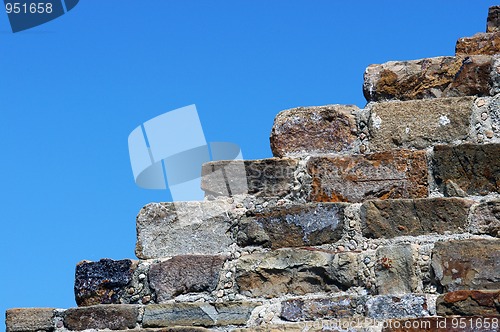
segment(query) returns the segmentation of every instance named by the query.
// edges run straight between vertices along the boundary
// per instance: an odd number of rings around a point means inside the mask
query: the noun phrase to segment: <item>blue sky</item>
[[[82,0],[71,12],[44,25],[16,34],[11,33],[6,13],[0,13],[0,145],[2,153],[0,199],[3,238],[0,242],[0,312],[12,307],[74,307],[73,284],[75,264],[81,260],[134,258],[136,213],[148,202],[169,200],[168,192],[142,190],[134,184],[127,148],[127,136],[138,125],[162,113],[196,103],[207,140],[239,143],[246,159],[270,158],[269,135],[274,117],[280,110],[300,106],[334,104],[355,104],[363,108],[362,79],[364,70],[369,64],[453,54],[456,39],[485,31],[487,9],[496,1],[326,1],[264,0],[242,1],[137,0],[103,1]]]

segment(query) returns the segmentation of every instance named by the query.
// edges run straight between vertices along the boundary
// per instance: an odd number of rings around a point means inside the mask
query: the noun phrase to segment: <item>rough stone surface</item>
[[[101,259],[99,262],[93,262],[83,261],[79,263],[76,268],[74,289],[76,302],[78,306],[86,306],[100,304],[118,304],[126,289],[132,280],[133,272],[137,264],[128,259],[122,260]]]
[[[310,204],[297,205],[283,208],[274,206],[261,213],[256,213],[240,219],[237,238],[239,246],[258,245],[273,248],[309,246],[335,242],[341,238],[344,225],[344,219],[343,210],[345,205],[342,203],[308,203]]]
[[[55,309],[51,308],[20,308],[16,309],[10,309],[6,311],[6,318],[5,322],[6,326],[6,332],[25,332],[48,331],[52,331],[54,328],[54,324],[53,320],[55,315]]]
[[[138,322],[139,314],[139,305],[123,305],[109,304],[107,305],[100,305],[67,309],[64,313],[64,325],[68,330],[80,331],[88,329],[101,329],[122,330],[135,328]]]
[[[326,105],[328,106],[310,107],[302,107],[286,110],[281,112],[276,116],[270,137],[271,148],[274,156],[281,157],[289,155],[295,155],[315,153],[329,153],[342,152],[352,150],[356,137],[357,130],[355,117],[352,113],[359,110],[358,107],[351,105]]]
[[[157,258],[188,254],[205,254],[212,255],[228,251],[229,245],[234,242],[229,231],[232,222],[227,212],[232,208],[226,201],[217,201],[162,203],[151,203],[142,208],[137,217],[137,233],[136,256],[142,259]]]
[[[436,279],[439,284],[446,292],[460,290],[500,289],[500,275],[498,272],[500,269],[500,239],[469,239],[467,240],[456,240],[436,243],[432,255],[432,266]]]
[[[257,302],[242,302],[220,303],[211,304],[197,302],[199,303],[170,303],[146,306],[144,311],[143,324],[144,327],[165,327],[178,325],[181,326],[204,326],[209,327],[213,326],[234,325],[242,325],[246,324],[253,309],[260,304]]]
[[[402,100],[408,100],[432,98],[470,96],[487,96],[492,94],[493,81],[496,69],[493,64],[494,60],[493,56],[481,55],[464,56],[440,57],[409,61],[394,61],[379,65],[371,65],[365,70],[363,90],[367,101],[380,101],[397,99]]]
[[[500,6],[493,6],[489,8],[489,9],[487,21],[487,26],[486,31],[489,32],[496,32],[500,31]]]
[[[491,201],[484,202],[475,207],[473,214],[472,213],[471,231],[477,234],[487,234],[495,237],[500,238],[500,199],[490,200]]]
[[[242,294],[253,297],[265,297],[267,298],[278,297],[284,294],[290,294],[301,295],[309,293],[327,291],[338,291],[339,289],[330,275],[330,264],[334,256],[326,252],[314,250],[288,249],[279,249],[270,252],[245,255],[240,258],[237,264],[236,279],[237,286]]]
[[[447,232],[460,233],[466,231],[469,210],[474,201],[458,198],[430,198],[428,199],[408,199],[368,201],[362,204],[360,212],[363,236],[370,238],[393,238],[399,236],[416,236],[434,233],[443,234]]]
[[[375,271],[376,279],[376,288],[378,294],[403,294],[421,291],[422,283],[418,277],[415,265],[415,257],[416,251],[414,245],[408,244],[398,244],[380,247],[375,254],[377,259]]]
[[[398,148],[407,148],[424,149],[439,143],[449,143],[468,139],[470,122],[475,97],[459,97],[455,98],[444,98],[421,100],[396,101],[369,104],[370,116],[368,125],[370,138],[369,145],[371,151],[383,151]]]
[[[404,318],[421,317],[428,316],[427,303],[426,297],[424,295],[410,294],[406,294],[402,296],[381,295],[373,297],[367,300],[366,305],[366,316],[371,318],[378,319]]]
[[[336,296],[336,297],[305,299],[292,299],[281,302],[281,317],[283,320],[296,322],[301,321],[331,319],[335,318],[352,317],[357,313],[356,308],[360,305],[364,305],[365,299],[353,297],[354,296]]]
[[[269,158],[271,159],[236,161],[217,161],[204,164],[202,168],[202,182],[201,186],[207,195],[220,196],[231,196],[237,194],[250,194],[258,196],[271,197],[279,197],[285,195],[290,192],[294,182],[294,173],[296,169],[298,161],[294,159],[286,158]]]
[[[360,265],[358,261],[359,255],[357,252],[341,252],[335,254],[331,263],[331,267],[330,274],[331,278],[337,282],[342,289],[347,289],[353,286],[357,286],[359,281],[358,279],[359,265]]]
[[[464,316],[475,316],[500,315],[500,290],[481,291],[469,290],[463,290],[461,291],[451,292],[439,296],[436,304],[437,314],[443,316],[451,316],[455,315]]]
[[[180,255],[159,263],[152,264],[148,275],[151,288],[155,291],[157,303],[161,303],[171,299],[178,295],[193,292],[210,292],[216,289],[219,278],[219,274],[227,257],[221,256],[197,255]]]
[[[455,50],[457,55],[492,55],[500,53],[500,31],[492,33],[478,33],[472,37],[460,38],[457,42]]]
[[[491,324],[492,321],[498,322],[498,317],[491,317],[484,316],[480,317],[476,316],[470,317],[428,317],[396,320],[386,321],[381,331],[384,332],[419,332],[423,331],[430,332],[498,332],[498,324]],[[484,327],[483,322],[488,322],[489,327]]]
[[[417,151],[399,150],[363,155],[320,157],[313,157],[308,161],[307,168],[312,177],[312,191],[310,197],[311,201],[336,202],[340,201],[347,202],[362,202],[369,199],[414,198],[426,197],[428,192],[426,155],[424,151]]]
[[[469,195],[485,195],[491,192],[495,192],[500,193],[500,144],[463,144],[458,146],[440,145],[434,147],[433,167],[434,175],[436,182],[443,192],[452,197],[454,193],[447,190],[450,185]]]

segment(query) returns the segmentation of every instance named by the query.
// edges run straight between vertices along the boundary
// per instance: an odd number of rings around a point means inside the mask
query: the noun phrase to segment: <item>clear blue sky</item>
[[[11,33],[6,14],[0,12],[0,121],[1,173],[0,200],[3,236],[0,242],[0,311],[13,307],[74,307],[73,284],[75,264],[81,260],[134,258],[136,213],[148,202],[169,200],[168,192],[142,190],[134,184],[127,148],[127,137],[136,126],[162,113],[196,103],[207,140],[239,143],[246,159],[270,158],[269,135],[274,117],[280,110],[298,106],[333,104],[355,104],[363,108],[362,79],[364,70],[369,64],[453,54],[456,39],[485,31],[487,9],[497,1],[426,0],[422,1],[331,1],[255,0],[250,1],[124,0],[82,0],[68,14],[39,27],[15,34]]]

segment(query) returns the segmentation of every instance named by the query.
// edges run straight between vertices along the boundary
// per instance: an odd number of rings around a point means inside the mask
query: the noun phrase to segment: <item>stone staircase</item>
[[[83,261],[77,265],[74,290],[77,307],[64,310],[51,308],[9,309],[6,314],[7,332],[102,330],[172,331],[500,331],[500,7],[491,7],[486,32],[458,40],[455,56],[371,65],[365,72],[364,93],[368,103],[364,109],[342,105],[297,108],[281,112],[276,117],[270,138],[274,159],[212,162],[203,166],[202,187],[207,200],[200,202],[151,203],[142,208],[137,217],[136,260],[117,260]],[[237,175],[243,168],[245,177]]]

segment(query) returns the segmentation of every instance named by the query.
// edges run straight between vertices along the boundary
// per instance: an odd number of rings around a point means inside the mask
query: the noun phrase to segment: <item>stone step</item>
[[[500,30],[499,32],[483,33],[479,33],[471,37],[460,38],[457,42],[455,50],[456,55],[491,55],[500,54]]]
[[[211,162],[203,165],[202,188],[208,196],[231,196],[228,192],[219,189],[231,187],[234,182],[246,182],[248,186],[248,193],[260,197],[277,197],[300,201],[321,202],[363,202],[370,199],[423,198],[430,194],[429,179],[441,193],[447,196],[483,195],[500,192],[500,143],[476,144],[468,144],[456,145],[437,145],[428,151],[400,149],[374,153],[346,155],[324,155],[293,159],[291,158],[238,161],[221,161]],[[239,164],[238,169],[245,169],[246,179],[242,178],[241,171],[233,179],[231,169],[235,164]],[[212,176],[224,172],[226,177]]]
[[[393,206],[404,205],[401,211],[367,202],[365,207],[359,207],[363,212],[359,221],[349,207],[343,213],[350,215],[352,222],[344,222],[346,233],[341,240],[330,245],[316,246],[287,247],[271,250],[261,247],[256,243],[249,247],[234,247],[233,252],[221,255],[182,255],[161,259],[136,261],[126,260],[115,261],[106,259],[96,262],[83,261],[77,265],[75,276],[75,293],[76,303],[81,306],[101,304],[161,304],[172,300],[201,299],[208,301],[231,301],[242,298],[269,299],[282,296],[286,294],[298,296],[315,293],[350,291],[360,288],[371,294],[383,295],[412,293],[435,289],[446,291],[493,289],[500,289],[500,277],[497,272],[500,267],[500,239],[484,235],[479,236],[463,233],[465,228],[474,229],[475,218],[474,213],[485,205],[471,206],[468,201],[457,199],[432,199],[418,202],[399,201]],[[381,239],[368,239],[361,236],[367,222],[362,219],[370,215],[379,221],[373,223],[371,230],[379,226],[380,232],[369,231],[371,236],[380,235]],[[333,213],[332,219],[338,211],[333,204],[327,213]],[[281,215],[272,217],[279,223],[287,220]],[[319,217],[328,216],[317,210]],[[398,228],[398,233],[394,235],[392,228]],[[313,210],[309,208],[308,213],[314,214]],[[444,206],[445,201],[451,205]]]
[[[6,322],[7,332],[23,332],[52,331],[56,329],[63,329],[67,331],[100,330],[104,329],[115,330],[129,330],[134,331],[146,328],[172,328],[172,331],[204,331],[205,329],[196,327],[238,326],[245,325],[249,319],[252,312],[260,303],[246,301],[248,302],[212,303],[193,302],[189,303],[177,303],[173,302],[155,305],[139,306],[141,305],[119,304],[99,305],[67,309],[37,308],[9,309],[6,313]]]
[[[270,159],[239,162],[244,164],[248,186],[248,193],[260,197],[282,197],[290,199],[321,202],[360,202],[370,199],[409,198],[417,198],[426,197],[428,193],[428,187],[427,160],[425,151],[397,150],[363,155],[329,156],[323,156],[311,157],[306,160],[286,158],[280,159]],[[219,172],[225,169],[227,162],[223,161],[209,162],[203,165],[202,189],[209,195],[225,195],[217,189],[230,186],[233,180],[230,176],[226,178],[211,176],[215,172]],[[237,177],[234,181],[245,181]],[[232,173],[226,170],[226,174]]]
[[[214,331],[222,329],[226,331],[320,331],[343,327],[352,331],[363,331],[383,328],[387,331],[400,331],[403,326],[407,328],[420,326],[422,330],[432,327],[448,331],[452,327],[459,327],[459,323],[475,324],[473,331],[498,331],[500,312],[498,305],[500,298],[500,290],[457,291],[438,295],[416,293],[384,295],[370,295],[360,292],[351,294],[343,293],[320,294],[306,297],[282,297],[271,300],[246,300],[223,302],[178,302],[170,301],[160,304],[143,305],[123,304],[110,304],[64,309],[44,308],[29,308],[11,309],[6,312],[6,332],[69,331],[100,330],[106,329],[118,331],[174,331],[181,332]],[[466,326],[461,326],[464,332]]]
[[[351,240],[362,242],[412,236],[459,234],[473,234],[500,237],[500,200],[493,198],[478,202],[468,199],[451,197],[411,199],[370,200],[360,204],[327,202],[323,203],[303,203],[284,200],[269,200],[250,197],[242,199],[223,199],[212,201],[183,203],[152,203],[143,208],[137,218],[137,256],[141,259],[151,259],[184,255],[218,255],[229,256],[234,255],[237,248],[256,247],[275,249],[290,247],[302,247],[328,245],[353,247]],[[129,277],[112,282],[114,284],[127,281]],[[192,215],[187,212],[185,207],[190,207],[194,210]],[[175,209],[180,204],[181,208],[179,212]],[[128,270],[128,265],[121,268]],[[210,213],[218,211],[218,215]]]
[[[382,64],[370,65],[366,70],[364,76],[363,93],[368,102],[395,100],[408,100],[449,97],[472,96],[493,96],[499,92],[500,73],[497,69],[500,65],[500,54],[494,55],[468,55],[446,56],[408,61],[393,61]]]
[[[425,149],[438,144],[479,143],[500,142],[500,94],[493,97],[459,97],[371,103],[361,110],[354,106],[332,105],[313,107],[303,107],[282,111],[275,118],[270,138],[273,154],[277,157],[296,157],[321,154],[345,154],[373,152],[382,152],[388,150],[401,148],[412,149]]]

